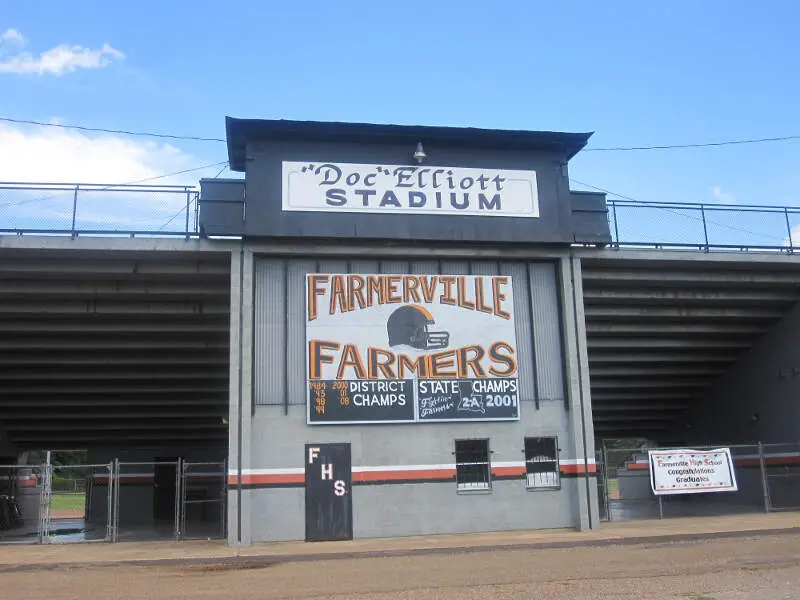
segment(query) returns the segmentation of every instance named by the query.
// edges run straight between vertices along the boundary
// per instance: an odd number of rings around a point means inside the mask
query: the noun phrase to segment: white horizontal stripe
[[[587,462],[583,459],[559,459],[559,463],[563,465],[583,465]],[[593,458],[588,459],[588,464],[592,465],[596,463],[596,460]]]
[[[454,464],[430,464],[428,465],[404,465],[382,466],[356,466],[352,467],[352,472],[371,472],[394,471],[412,471],[435,470],[454,470],[457,466]]]
[[[305,474],[305,468],[272,468],[270,469],[242,469],[241,473],[243,476],[252,475],[286,475]],[[229,476],[238,476],[238,471],[232,468],[229,472]]]

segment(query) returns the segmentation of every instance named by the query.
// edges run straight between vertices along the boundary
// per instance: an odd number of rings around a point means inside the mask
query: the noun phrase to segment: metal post
[[[189,234],[189,219],[191,199],[191,192],[187,190],[186,199],[186,204],[185,227],[185,231],[186,239],[189,239],[190,235]]]
[[[766,513],[770,513],[770,502],[768,480],[765,464],[765,459],[763,449],[763,445],[760,441],[758,444],[759,460],[762,485],[763,503],[764,501],[764,509]]]
[[[195,192],[194,195],[194,222],[193,233],[199,233],[199,193]]]
[[[793,248],[792,229],[791,228],[788,212],[788,208],[784,208],[784,212],[788,235],[790,252]]]
[[[705,251],[709,251],[709,243],[707,225],[705,214],[704,206],[702,203],[700,206],[702,222],[703,226],[704,234],[705,245],[704,247]]]
[[[105,541],[109,542],[113,541],[114,524],[113,521],[113,511],[114,484],[113,480],[114,464],[112,460],[106,467],[108,476],[107,483],[107,503],[106,512],[107,530],[105,538]]]
[[[186,514],[187,510],[187,472],[189,469],[188,463],[183,462],[181,466],[181,490],[180,494],[181,510],[180,512],[181,522],[180,534],[183,539],[186,535],[186,526],[187,518]]]
[[[616,247],[619,248],[620,243],[619,239],[617,214],[616,207],[616,202],[611,201],[613,220],[614,230],[614,238]]]
[[[79,189],[79,185],[76,184],[73,197],[72,221],[71,228],[71,234],[72,238],[76,238],[76,218],[78,195]]]
[[[608,522],[612,522],[612,512],[610,509],[609,501],[608,478],[608,457],[607,448],[604,440],[602,445],[601,454],[601,459],[602,463],[601,468],[601,473],[604,497],[605,499],[604,503],[606,514],[606,519]]]
[[[119,459],[115,458],[113,462],[112,476],[113,486],[112,524],[113,529],[112,542],[118,542],[119,537],[120,499],[120,466]]]
[[[658,500],[659,516],[659,520],[663,520],[663,506],[662,497],[660,494],[658,497],[657,495]]]
[[[174,532],[174,539],[178,542],[181,538],[181,530],[182,496],[182,491],[183,463],[182,459],[178,458],[176,465],[175,505],[175,511],[174,515],[175,519]]]

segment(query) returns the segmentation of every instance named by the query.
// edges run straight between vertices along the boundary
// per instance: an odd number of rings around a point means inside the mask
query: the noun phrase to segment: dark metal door
[[[353,538],[352,513],[351,458],[350,443],[335,443],[333,444],[306,444],[305,449],[305,458],[306,541],[321,541],[348,540]]]

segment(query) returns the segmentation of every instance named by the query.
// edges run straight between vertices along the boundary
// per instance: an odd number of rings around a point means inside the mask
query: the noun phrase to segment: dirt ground
[[[138,599],[202,599],[235,598],[239,600],[293,598],[381,600],[476,599],[591,599],[775,600],[800,598],[800,533],[707,541],[587,548],[474,551],[466,553],[430,554],[396,557],[320,560],[254,566],[245,562],[235,565],[210,564],[179,566],[97,566],[0,572],[0,587],[3,600],[42,599],[65,600],[93,598]]]

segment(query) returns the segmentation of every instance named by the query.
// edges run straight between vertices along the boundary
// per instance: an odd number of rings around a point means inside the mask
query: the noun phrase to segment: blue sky
[[[8,39],[0,48],[0,116],[102,127],[224,137],[224,116],[355,121],[596,132],[589,147],[684,143],[800,134],[800,42],[797,35],[800,3],[792,0],[721,0],[656,2],[567,0],[533,0],[510,2],[267,2],[248,0],[232,3],[197,1],[80,2],[0,0],[0,34],[11,29],[24,39]],[[800,141],[707,149],[640,152],[584,152],[571,165],[572,178],[640,199],[800,205]],[[97,167],[100,179],[206,164],[226,159],[224,144],[175,142],[170,145],[128,139],[121,151],[146,165],[138,170]],[[2,70],[2,63],[27,52],[32,61],[61,44],[101,53],[99,63],[60,74]],[[0,170],[0,179],[17,179],[15,172],[51,180],[50,167],[62,176],[69,162],[47,157],[38,144],[35,156],[46,156],[41,165]],[[12,132],[26,139],[38,136],[34,128],[14,127]],[[98,136],[88,135],[70,142],[90,145]],[[107,155],[112,141],[106,136],[98,154]],[[82,163],[80,175],[93,166]],[[181,181],[197,181],[192,173]]]

